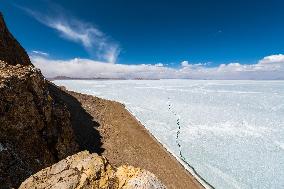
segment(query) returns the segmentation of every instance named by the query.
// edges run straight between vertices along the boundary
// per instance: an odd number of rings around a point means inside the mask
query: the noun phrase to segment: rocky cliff
[[[53,99],[48,89],[47,82],[42,75],[41,72],[32,65],[26,52],[10,33],[8,30],[1,14],[0,15],[0,188],[6,188],[18,186],[22,181],[32,174],[78,151],[78,146],[75,142],[70,120],[70,114],[66,109],[65,105]]]
[[[20,183],[32,174],[66,157],[79,151],[78,145],[75,141],[70,118],[70,114],[67,110],[65,105],[52,98],[53,94],[48,91],[48,83],[44,78],[39,70],[32,65],[26,52],[11,34],[8,30],[1,14],[0,15],[0,184],[1,188],[7,188],[19,186]]]
[[[69,113],[64,105],[53,100],[47,89],[47,84],[40,72],[32,66],[10,65],[0,60],[0,143],[1,147],[0,154],[0,186],[8,185],[6,187],[17,186],[22,181],[33,173],[56,162],[61,159],[78,151],[77,145],[75,142],[71,125]]]
[[[11,65],[15,65],[19,64],[24,65],[31,65],[30,59],[29,58],[26,52],[18,42],[11,34],[8,29],[4,21],[2,13],[0,11],[0,54],[1,60],[6,62]]]
[[[42,76],[41,72],[32,65],[26,52],[10,33],[7,28],[2,16],[0,12],[0,188],[12,188],[17,187],[26,179],[20,188],[163,188],[163,185],[149,172],[129,166],[124,166],[116,169],[107,163],[106,159],[95,154],[90,154],[86,151],[75,154],[81,150],[87,149],[99,153],[101,152],[100,145],[100,136],[95,128],[96,124],[92,119],[85,111],[78,102],[59,89],[57,86],[51,84]],[[64,97],[66,103],[62,103]],[[39,172],[32,176],[35,172]]]

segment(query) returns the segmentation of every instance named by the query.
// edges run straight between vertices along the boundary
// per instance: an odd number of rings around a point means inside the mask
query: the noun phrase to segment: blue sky
[[[55,1],[31,0],[27,1],[19,0],[12,1],[1,0],[0,9],[3,13],[10,30],[27,50],[35,64],[42,69],[47,62],[58,63],[65,66],[66,72],[60,73],[49,70],[46,75],[76,75],[75,70],[70,74],[67,69],[75,69],[71,64],[78,64],[86,60],[90,65],[108,63],[117,65],[101,65],[101,73],[95,73],[94,77],[101,76],[109,76],[102,73],[104,69],[111,69],[115,71],[114,77],[137,77],[133,72],[143,72],[140,77],[150,77],[157,72],[169,75],[161,78],[228,78],[223,72],[220,76],[216,77],[217,72],[211,73],[213,69],[237,70],[235,78],[251,78],[268,79],[274,75],[275,79],[279,79],[283,73],[282,54],[284,50],[284,1],[278,0],[253,0],[249,1],[241,0],[230,1],[220,0],[157,0],[153,1],[137,0],[85,0],[81,2],[73,0],[59,0]],[[262,65],[261,61],[267,62],[268,58],[272,66]],[[259,67],[265,67],[260,71],[266,74],[252,73],[260,69]],[[244,70],[246,76],[239,72]],[[89,66],[81,69],[92,69]],[[198,76],[194,76],[199,72],[203,73]],[[211,75],[203,75],[209,71]],[[92,77],[90,72],[87,77]],[[137,65],[134,70],[133,65]],[[280,65],[280,69],[275,69]],[[182,73],[176,74],[177,71]]]

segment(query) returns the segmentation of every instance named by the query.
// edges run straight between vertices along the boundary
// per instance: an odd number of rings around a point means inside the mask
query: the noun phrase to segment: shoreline
[[[136,117],[134,113],[123,104],[125,107],[125,108],[133,118],[137,120],[142,127],[147,131],[151,138],[152,137],[160,146],[161,144],[161,148],[162,148],[168,153],[175,158],[175,160],[179,162],[184,168],[186,170],[194,177],[195,177],[198,182],[206,189],[214,189],[214,187],[210,184],[202,177],[198,174],[194,168],[187,162],[186,163],[171,151],[168,146],[164,144],[149,131],[144,125],[139,118]],[[107,100],[109,99],[104,99]],[[100,98],[99,96],[98,98]],[[119,101],[118,103],[120,103]]]
[[[153,173],[169,188],[193,188],[191,189],[200,188],[213,188],[196,173],[195,173],[194,169],[190,169],[186,164],[175,155],[171,151],[149,132],[139,119],[122,103],[97,97],[92,95],[78,93],[64,89],[64,91],[78,100],[87,113],[91,115],[100,125],[97,129],[100,133],[102,137],[102,147],[105,151],[101,153],[114,165],[118,166],[128,164],[148,170]]]

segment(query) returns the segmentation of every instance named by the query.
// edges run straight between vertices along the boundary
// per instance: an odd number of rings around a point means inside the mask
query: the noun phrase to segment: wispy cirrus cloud
[[[44,13],[34,10],[30,9],[26,7],[18,6],[19,8],[23,10],[35,19],[41,23],[57,31],[60,36],[61,37],[67,40],[69,40],[79,44],[83,46],[88,53],[92,56],[100,60],[110,63],[115,63],[120,52],[120,47],[118,43],[111,40],[106,34],[101,31],[95,26],[92,24],[85,22],[67,14],[62,8],[57,5],[50,5],[51,7],[49,13]]]
[[[120,78],[131,79],[135,78],[154,79],[168,79],[172,78],[193,79],[254,79],[258,80],[265,79],[284,79],[284,57],[283,53],[278,55],[273,55],[265,57],[257,62],[256,64],[248,64],[232,63],[224,64],[214,67],[207,67],[206,64],[191,64],[187,61],[181,62],[180,68],[174,68],[168,67],[161,63],[149,65],[149,64],[132,65],[118,64],[105,64],[105,62],[94,61],[89,59],[82,59],[76,58],[69,60],[59,60],[49,59],[48,57],[40,56],[31,56],[31,60],[36,67],[40,68],[45,76],[49,78],[59,76],[64,76],[80,78],[94,78],[98,77],[109,78]]]
[[[31,53],[31,55],[36,55],[45,56],[49,56],[49,54],[45,52],[37,50],[32,50]]]

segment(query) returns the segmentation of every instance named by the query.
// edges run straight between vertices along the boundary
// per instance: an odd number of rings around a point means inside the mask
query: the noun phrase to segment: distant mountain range
[[[89,78],[83,78],[75,77],[59,76],[55,76],[57,77],[47,78],[47,79],[52,81],[53,80],[129,80],[128,78],[103,78],[99,77]],[[131,80],[158,80],[160,79],[155,79],[139,78],[133,78]]]

